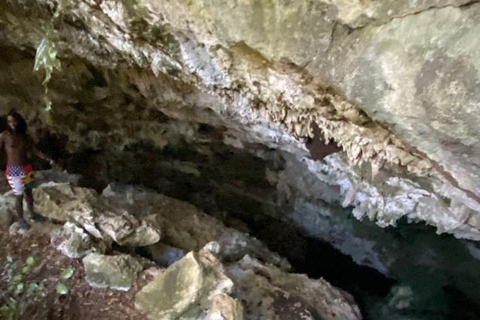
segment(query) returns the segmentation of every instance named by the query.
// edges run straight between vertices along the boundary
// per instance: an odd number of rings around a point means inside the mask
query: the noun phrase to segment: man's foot
[[[21,230],[28,230],[30,227],[27,222],[23,219],[18,221],[18,228]]]
[[[44,217],[37,213],[33,213],[30,218],[34,221],[37,222],[42,223],[46,221],[46,219]]]

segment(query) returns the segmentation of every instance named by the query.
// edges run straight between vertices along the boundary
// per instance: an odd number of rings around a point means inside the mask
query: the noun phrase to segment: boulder
[[[316,280],[310,279],[305,275],[287,273],[275,267],[266,265],[246,255],[242,260],[226,267],[227,274],[234,282],[236,290],[232,296],[243,302],[246,314],[252,319],[265,320],[269,319],[286,320],[312,320],[316,319],[331,320],[362,320],[361,314],[351,295],[330,285],[327,281],[320,279]]]
[[[160,241],[160,229],[144,221],[140,221],[122,207],[111,204],[109,200],[90,189],[78,187],[65,183],[48,183],[39,188],[35,189],[34,193],[37,209],[46,216],[54,220],[64,222],[70,221],[82,227],[91,235],[95,238],[105,241],[113,240],[120,245],[131,246],[146,246]]]
[[[151,282],[144,287],[136,296],[136,307],[146,313],[150,319],[174,320],[183,317],[191,319],[203,318],[204,310],[209,308],[212,304],[212,297],[222,293],[229,293],[232,289],[233,283],[224,273],[223,267],[219,261],[209,251],[204,251],[200,253],[191,252],[182,259],[173,264],[162,274],[158,276]]]
[[[68,221],[61,229],[56,229],[51,232],[51,244],[65,255],[71,258],[81,258],[90,253],[104,253],[107,247],[107,244],[97,241],[98,242],[93,241],[90,235],[86,233],[83,229]]]
[[[127,246],[140,247],[146,246],[158,243],[160,239],[160,233],[159,228],[152,227],[148,222],[142,220],[137,228],[127,236],[117,240],[117,243],[123,246]]]
[[[123,254],[114,256],[109,256],[95,253],[91,253],[85,257],[82,261],[84,265],[86,273],[86,280],[92,287],[103,288],[110,288],[123,291],[128,291],[136,281],[138,274],[142,269],[142,265],[138,262],[132,256]]]
[[[18,222],[14,222],[9,228],[9,234],[12,236],[21,235],[25,235],[28,231],[29,230],[21,229],[20,230],[19,224]]]
[[[238,320],[242,319],[263,320],[275,319],[280,320],[361,320],[362,316],[352,297],[347,293],[332,286],[323,279],[313,280],[304,275],[288,273],[280,268],[265,264],[246,255],[242,260],[227,264],[221,263],[217,256],[222,250],[218,242],[209,242],[199,253],[191,252],[168,268],[140,291],[136,297],[136,307],[146,313],[150,319],[171,320],[175,319],[206,320]]]
[[[219,242],[221,249],[219,255],[220,261],[234,261],[240,259],[247,254],[280,267],[286,270],[290,268],[288,261],[270,250],[262,243],[249,235],[227,227],[220,221],[206,214],[188,203],[162,195],[150,190],[134,186],[112,183],[103,191],[103,195],[119,206],[127,208],[134,215],[147,221],[158,229],[162,231],[162,243],[187,251],[199,251],[208,243],[214,241]]]

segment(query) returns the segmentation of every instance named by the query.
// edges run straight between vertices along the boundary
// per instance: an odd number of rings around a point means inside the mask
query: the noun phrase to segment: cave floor
[[[136,292],[152,278],[147,271],[142,272],[133,288],[129,292],[124,292],[107,289],[91,288],[85,280],[85,271],[80,259],[72,259],[65,256],[50,244],[49,235],[44,231],[54,226],[48,223],[35,225],[24,235],[10,235],[8,231],[4,229],[0,230],[0,290],[0,307],[4,305],[10,298],[14,298],[18,301],[24,301],[21,305],[26,309],[20,316],[11,318],[11,313],[0,313],[0,319],[58,320],[62,319],[89,320],[101,319],[106,320],[127,320],[145,319],[145,316],[134,308],[134,299]],[[33,298],[19,298],[11,287],[13,281],[9,279],[9,267],[7,261],[9,256],[20,265],[20,270],[30,256],[39,259],[37,264],[26,276],[24,282],[26,289],[32,283],[43,284],[44,288]],[[64,280],[61,275],[63,270],[69,268],[74,268],[74,274],[68,279]],[[57,293],[57,286],[60,282],[64,283],[68,289],[68,293],[64,295]],[[14,274],[22,273],[19,271]]]

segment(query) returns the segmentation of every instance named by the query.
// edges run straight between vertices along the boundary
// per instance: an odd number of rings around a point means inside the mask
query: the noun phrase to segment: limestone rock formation
[[[232,281],[225,275],[222,264],[210,253],[205,251],[199,254],[197,253],[189,253],[185,257],[168,268],[164,273],[160,275],[141,290],[136,297],[136,306],[146,313],[150,319],[158,319],[173,320],[183,318],[201,319],[204,311],[210,307],[212,298],[219,294],[226,293],[230,293],[233,285]]]
[[[118,290],[128,291],[137,279],[138,274],[142,269],[142,265],[130,255],[124,255],[108,256],[95,253],[91,253],[82,259],[85,268],[86,276],[86,280],[91,286],[101,288],[107,288],[107,287]]]
[[[14,214],[15,202],[13,197],[0,196],[0,225],[4,228],[8,228],[10,225],[13,219]]]
[[[232,319],[254,319],[259,320],[274,319],[297,320],[304,319],[349,320],[362,319],[359,309],[349,294],[335,288],[323,280],[313,280],[303,275],[289,274],[275,267],[265,265],[247,255],[240,261],[223,265],[214,257],[215,248],[220,250],[218,243],[210,243],[197,254],[192,252],[171,266],[146,286],[137,295],[136,306],[147,313],[150,319]]]
[[[64,222],[68,221],[73,222],[83,227],[89,234],[98,239],[108,242],[114,241],[120,245],[133,246],[144,246],[158,242],[160,238],[160,230],[152,227],[144,221],[140,221],[135,218],[124,209],[110,204],[108,199],[98,195],[94,190],[72,186],[68,183],[60,184],[44,184],[41,188],[36,188],[34,194],[36,201],[38,210],[48,217],[55,220]]]
[[[190,204],[173,199],[144,188],[114,184],[110,184],[102,193],[118,205],[122,205],[134,214],[140,217],[148,217],[144,220],[155,219],[162,230],[162,243],[188,251],[198,251],[211,241],[218,241],[221,247],[220,256],[222,260],[239,260],[247,253],[255,257],[261,257],[268,262],[284,268],[290,268],[288,261],[267,249],[259,240],[233,229],[225,227],[220,221],[202,212]]]
[[[110,197],[126,209],[108,204],[91,191],[58,187],[36,193],[44,213],[61,221],[73,221],[96,238],[108,238],[122,245],[146,245],[156,241],[159,229],[166,244],[187,251],[197,251],[213,239],[221,242],[221,263],[238,261],[247,253],[286,269],[287,264],[250,237],[219,225],[222,219],[245,230],[271,218],[295,226],[304,234],[327,242],[362,265],[370,266],[395,279],[403,278],[414,268],[445,272],[445,286],[461,292],[480,305],[477,290],[479,284],[480,196],[480,148],[478,122],[480,70],[478,45],[480,2],[476,0],[397,1],[393,0],[234,1],[206,0],[84,0],[73,2],[54,0],[4,0],[0,4],[0,113],[15,107],[27,118],[31,132],[45,149],[64,157],[70,170],[84,174],[83,183],[100,190],[112,181],[142,185],[195,204],[220,219],[212,220],[185,204],[179,205],[168,197],[133,191]],[[320,146],[331,140],[333,150],[342,150],[323,159],[313,159],[304,143],[313,141]],[[457,242],[442,236],[434,238],[424,224],[462,240]],[[54,73],[44,88],[45,72],[33,73],[32,69],[41,64]],[[50,49],[47,59],[34,59],[41,42]],[[7,221],[13,207],[10,197],[0,211]],[[101,217],[87,213],[92,206],[106,213]],[[72,206],[65,212],[49,196]],[[85,199],[84,204],[74,207],[71,196]],[[313,153],[313,158],[329,153]]]
[[[172,264],[172,254],[167,253],[175,249],[165,244],[156,243],[145,247],[146,252],[170,266],[138,293],[136,305],[153,319],[178,319],[182,318],[203,319],[268,319],[275,317],[290,319],[299,319],[303,317],[333,319],[361,319],[358,309],[349,295],[332,287],[324,280],[310,280],[305,276],[288,274],[285,270],[289,267],[287,262],[267,249],[261,242],[245,234],[229,228],[190,205],[138,187],[113,185],[104,190],[105,197],[91,190],[64,184],[49,183],[36,190],[39,207],[43,210],[52,209],[50,214],[57,219],[70,220],[63,227],[52,232],[52,244],[64,254],[73,258],[82,257],[88,283],[92,286],[126,291],[130,289],[143,267],[130,255],[103,255],[108,244],[107,235],[120,244],[142,246],[142,241],[134,243],[118,240],[133,238],[139,235],[148,235],[141,225],[131,234],[126,236],[105,232],[102,223],[124,217],[129,212],[128,221],[139,219],[153,228],[165,230],[163,241],[174,244],[193,251]],[[94,240],[95,234],[85,221],[94,221],[102,238]],[[250,257],[249,254],[279,266],[268,266]],[[199,249],[201,243],[215,238],[218,242],[210,242]],[[176,249],[175,256],[182,250]],[[333,313],[338,316],[330,318]],[[113,227],[107,230],[120,229]]]
[[[54,246],[65,255],[71,258],[81,258],[90,253],[104,253],[106,249],[106,244],[102,242],[95,242],[89,234],[71,222],[66,222],[62,228],[56,229],[51,232],[51,244]]]
[[[359,309],[349,294],[332,286],[323,279],[315,280],[310,279],[304,275],[294,274],[289,274],[277,268],[265,265],[247,255],[240,262],[229,265],[227,269],[227,274],[234,282],[236,290],[233,296],[244,302],[247,319],[299,319],[323,319],[327,320],[344,319],[362,319]]]

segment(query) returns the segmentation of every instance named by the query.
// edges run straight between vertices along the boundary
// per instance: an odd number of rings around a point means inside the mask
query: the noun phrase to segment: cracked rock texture
[[[251,319],[264,319],[295,320],[299,319],[352,320],[363,319],[350,294],[333,287],[323,279],[313,280],[303,275],[289,274],[272,266],[266,265],[246,255],[238,262],[222,265],[215,255],[215,247],[221,248],[217,243],[210,243],[198,253],[190,253],[172,265],[142,289],[136,296],[136,306],[147,314],[150,319],[226,319],[230,320]]]
[[[81,258],[88,254],[93,252],[104,253],[107,247],[102,242],[98,243],[94,243],[88,233],[81,228],[70,222],[66,222],[62,229],[56,229],[51,232],[51,243],[60,251],[65,255],[71,258]]]
[[[270,251],[258,240],[232,228],[228,228],[216,219],[202,212],[191,205],[142,188],[115,184],[111,184],[103,191],[103,195],[116,204],[125,208],[137,216],[143,216],[146,221],[154,221],[163,231],[162,243],[188,251],[197,251],[203,248],[208,242],[217,241],[222,248],[218,256],[224,261],[240,260],[246,254],[256,257],[260,257],[267,262],[284,269],[289,269],[290,265],[285,259]],[[155,246],[151,249],[155,251]]]
[[[72,186],[66,183],[62,184],[57,184],[53,183],[49,185],[45,184],[43,188],[35,188],[34,195],[36,202],[36,206],[45,216],[54,220],[63,222],[70,221],[82,226],[90,235],[107,243],[115,242],[123,246],[145,246],[157,243],[160,239],[160,229],[143,220],[139,221],[127,211],[119,206],[111,205],[107,199],[103,197],[99,197],[94,190]]]
[[[333,287],[323,279],[315,280],[310,279],[304,275],[296,274],[287,274],[276,268],[265,265],[247,255],[240,262],[228,266],[227,273],[233,280],[236,287],[235,297],[246,302],[246,313],[254,319],[279,319],[283,320],[292,319],[323,319],[327,320],[342,319],[362,319],[359,309],[354,303],[353,299],[348,293]]]

